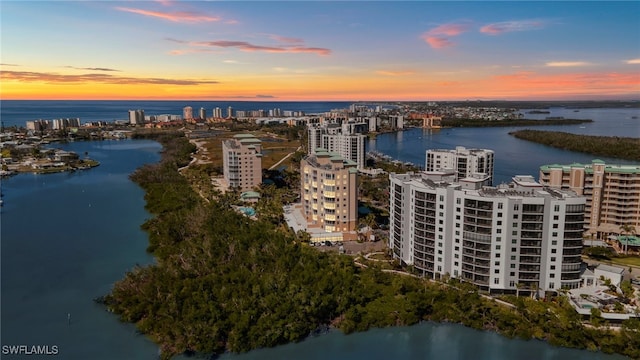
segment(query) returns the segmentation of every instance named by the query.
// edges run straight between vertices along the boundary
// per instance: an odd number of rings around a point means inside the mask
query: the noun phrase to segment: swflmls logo
[[[2,354],[5,355],[58,355],[59,350],[57,345],[48,346],[50,345],[2,345]]]

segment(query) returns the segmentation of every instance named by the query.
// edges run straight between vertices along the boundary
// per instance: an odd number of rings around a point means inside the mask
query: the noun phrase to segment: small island
[[[599,156],[616,158],[636,161],[640,161],[640,138],[596,136],[580,135],[563,132],[559,132],[535,130],[526,129],[510,132],[509,134],[519,139],[527,140],[561,149],[585,153]]]
[[[18,173],[34,173],[41,174],[90,169],[99,165],[98,161],[88,158],[85,152],[85,158],[81,158],[77,153],[58,149],[42,149],[37,145],[31,145],[24,144],[2,149],[1,168],[0,176],[9,176]]]

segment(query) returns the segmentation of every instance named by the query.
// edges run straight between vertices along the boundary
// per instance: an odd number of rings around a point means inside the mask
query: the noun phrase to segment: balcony
[[[332,221],[336,221],[336,215],[334,214],[325,214],[325,220]]]
[[[330,210],[335,210],[336,208],[336,204],[333,202],[325,202],[324,204],[324,208]]]
[[[335,198],[336,196],[336,192],[334,191],[324,191],[324,193],[323,193],[325,197],[331,198]]]
[[[324,185],[327,186],[334,186],[336,185],[336,181],[335,180],[331,180],[325,179],[323,182]]]

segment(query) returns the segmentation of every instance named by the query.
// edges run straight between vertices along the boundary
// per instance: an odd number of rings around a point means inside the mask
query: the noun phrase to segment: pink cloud
[[[175,22],[216,22],[222,19],[219,17],[209,16],[198,13],[182,11],[170,12],[153,11],[140,9],[120,7],[116,7],[117,10],[127,12],[133,13],[146,16],[159,18],[170,21]]]
[[[447,47],[453,46],[453,43],[446,38],[441,37],[429,36],[424,36],[423,38],[432,48],[439,49]]]
[[[519,21],[510,21],[494,23],[486,25],[480,28],[480,32],[491,35],[497,35],[509,32],[522,31],[533,30],[542,28],[544,24],[540,21],[532,20],[521,20]]]
[[[433,49],[439,49],[449,47],[455,44],[449,40],[449,37],[457,36],[469,30],[470,24],[468,23],[451,23],[449,24],[444,24],[436,27],[426,32],[421,36],[424,41],[430,45]]]

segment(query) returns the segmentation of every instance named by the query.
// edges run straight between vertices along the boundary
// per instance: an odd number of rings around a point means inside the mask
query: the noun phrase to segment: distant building
[[[201,107],[199,111],[199,118],[201,119],[205,119],[205,120],[207,119],[206,110],[204,107]]]
[[[365,144],[366,136],[362,134],[354,132],[356,125],[361,125],[365,129],[369,128],[366,123],[356,124],[345,123],[341,125],[335,124],[319,125],[321,124],[308,124],[308,154],[315,154],[319,148],[329,152],[333,152],[356,163],[358,168],[364,168],[366,155],[365,150]]]
[[[137,110],[129,110],[129,123],[132,125],[144,124],[145,120],[144,110],[139,109]]]
[[[355,163],[336,154],[320,150],[314,154],[306,156],[301,162],[301,198],[303,213],[305,215],[308,227],[320,228],[327,232],[335,232],[352,231],[357,228],[358,205],[357,194],[357,168]]]
[[[230,105],[227,110],[227,118],[232,118],[233,116],[233,109]]]
[[[191,106],[187,106],[183,108],[183,118],[184,120],[188,120],[193,119],[193,109]]]
[[[219,119],[223,118],[223,113],[221,108],[217,107],[214,109],[213,110],[213,117],[217,119]]]
[[[466,178],[473,178],[482,180],[483,185],[492,185],[494,170],[494,151],[486,149],[467,149],[461,146],[457,146],[455,150],[439,149],[430,149],[426,151],[425,172],[451,172],[454,176],[453,182]]]
[[[262,183],[262,165],[261,140],[250,134],[238,134],[232,139],[224,141],[222,145],[223,157],[223,169],[224,179],[229,188],[236,188],[242,191],[249,191]]]
[[[389,245],[394,257],[412,266],[425,277],[438,278],[447,275],[473,283],[487,291],[516,293],[523,289],[527,291],[539,290],[554,290],[562,288],[576,288],[580,285],[584,198],[571,191],[550,189],[539,184],[530,176],[516,176],[510,185],[503,184],[497,187],[481,187],[478,183],[462,181],[453,183],[433,181],[427,173],[415,174],[391,174],[390,179],[390,224]]]
[[[622,225],[630,225],[635,227],[636,234],[640,233],[640,165],[608,165],[600,160],[593,160],[591,164],[547,165],[541,167],[539,179],[540,183],[553,188],[570,189],[587,198],[584,218],[586,226],[588,232],[595,235],[600,239],[606,239],[613,234],[620,234]]]

